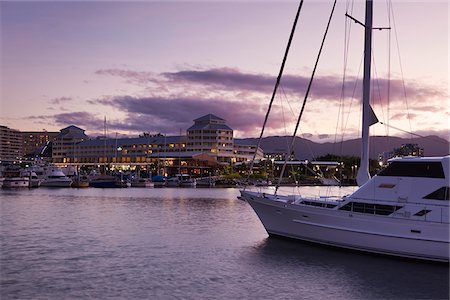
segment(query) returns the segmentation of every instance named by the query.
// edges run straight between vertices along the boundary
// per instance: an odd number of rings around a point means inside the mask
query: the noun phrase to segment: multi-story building
[[[251,160],[253,157],[256,150],[256,154],[255,159],[261,159],[264,157],[264,153],[262,149],[260,148],[256,149],[258,145],[254,144],[250,144],[246,141],[238,139],[234,139],[233,154],[234,161],[232,162],[239,162]]]
[[[23,151],[24,155],[28,156],[32,156],[40,153],[45,146],[55,137],[60,133],[56,132],[52,132],[44,131],[40,132],[30,131],[24,131],[26,132],[21,132],[23,141]]]
[[[60,154],[53,162],[65,164],[88,165],[92,166],[107,165],[113,168],[128,168],[137,166],[155,171],[160,174],[190,173],[199,175],[210,171],[211,167],[220,164],[231,164],[238,161],[252,160],[256,145],[249,145],[240,140],[234,143],[233,131],[224,120],[213,115],[208,115],[194,120],[194,125],[189,128],[186,136],[143,135],[137,138],[108,138],[86,139],[78,143],[68,139],[64,140],[66,150],[62,151],[60,146],[54,144],[53,153]],[[262,150],[258,147],[256,159],[264,158]],[[77,128],[79,133],[84,130]]]
[[[16,163],[20,162],[23,156],[23,142],[21,133],[17,130],[11,129],[8,127],[0,125],[0,164],[9,164]]]
[[[233,147],[233,130],[227,125],[225,120],[212,114],[209,114],[194,120],[194,125],[187,129],[187,147],[190,151],[215,154],[217,161],[222,162],[230,163],[233,156],[234,158]]]
[[[420,157],[424,156],[424,149],[418,146],[420,145],[417,144],[403,144],[400,148],[396,148],[392,151],[386,151],[382,153],[378,156],[380,164],[384,165],[385,164],[386,164],[389,159],[396,157],[412,156],[416,156]]]
[[[76,126],[72,125],[60,130],[59,134],[55,136],[53,140],[52,151],[52,161],[55,163],[73,163],[75,159],[76,155],[76,144],[83,141],[88,139],[88,136],[84,132],[86,131]]]

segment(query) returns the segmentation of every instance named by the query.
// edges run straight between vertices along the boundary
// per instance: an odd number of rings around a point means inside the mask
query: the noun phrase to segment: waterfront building
[[[76,155],[76,144],[88,139],[88,137],[85,133],[85,130],[73,125],[72,125],[60,130],[60,133],[55,136],[53,141],[52,150],[52,159],[53,163],[63,164],[68,163],[74,163]]]
[[[259,146],[257,150],[257,144],[252,144],[247,141],[239,139],[234,139],[233,150],[233,155],[234,161],[232,162],[239,162],[248,161],[252,159],[255,152],[256,150],[256,154],[255,159],[258,160],[262,159],[264,156],[264,152]]]
[[[0,125],[0,164],[5,165],[9,164],[18,163],[22,160],[23,156],[23,142],[21,133],[17,130],[4,126]]]
[[[56,137],[60,133],[56,132],[52,132],[44,131],[39,132],[33,131],[25,131],[21,132],[23,141],[23,151],[24,155],[29,156],[33,156],[41,154],[44,147]]]
[[[407,143],[409,144],[403,144],[400,148],[396,148],[392,151],[386,151],[382,153],[378,156],[380,164],[381,165],[385,165],[389,159],[396,157],[403,157],[408,156],[423,157],[424,155],[424,149],[422,148],[417,144]]]
[[[212,114],[208,114],[194,120],[194,125],[187,129],[187,147],[192,151],[197,152],[214,154],[218,162],[223,163],[230,163],[234,156],[233,149],[233,130],[227,125],[225,120]]]
[[[166,136],[161,134],[153,135],[145,134],[136,138],[109,138],[85,139],[79,142],[65,141],[66,151],[54,151],[54,153],[65,153],[65,156],[60,156],[52,161],[61,165],[71,165],[100,167],[104,165],[111,169],[128,169],[138,168],[152,171],[152,174],[171,175],[178,173],[187,173],[199,176],[209,173],[219,165],[228,165],[241,161],[247,161],[252,159],[256,146],[240,140],[233,140],[233,130],[227,125],[225,120],[210,114],[194,120],[194,125],[187,129],[186,135],[172,136]],[[258,147],[256,159],[263,159],[262,149]]]

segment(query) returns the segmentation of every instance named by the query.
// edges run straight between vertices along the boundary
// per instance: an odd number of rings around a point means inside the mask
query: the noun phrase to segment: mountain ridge
[[[392,151],[396,148],[398,148],[405,144],[415,144],[424,149],[424,156],[444,156],[450,154],[450,142],[437,136],[432,136],[409,138],[378,136],[373,136],[370,140],[370,151],[369,155],[371,159],[378,159],[378,155],[386,151]],[[361,150],[361,138],[347,140],[340,142],[331,142],[319,143],[304,138],[296,137],[294,145],[294,153],[297,160],[312,160],[316,157],[328,154],[356,156],[359,157]],[[288,145],[291,141],[291,136],[270,136],[262,138],[261,143],[261,147],[265,153],[285,153]],[[258,138],[243,138],[239,140],[253,144],[257,144]]]

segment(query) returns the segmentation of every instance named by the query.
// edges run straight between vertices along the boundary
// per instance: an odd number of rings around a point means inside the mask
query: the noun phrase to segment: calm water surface
[[[444,265],[366,255],[268,237],[257,217],[248,204],[235,198],[240,192],[236,189],[50,189],[41,188],[33,190],[0,190],[1,242],[0,272],[1,288],[0,293],[1,299],[69,299],[73,298],[182,299],[449,299],[449,267]],[[302,193],[326,194],[325,188],[305,188]]]

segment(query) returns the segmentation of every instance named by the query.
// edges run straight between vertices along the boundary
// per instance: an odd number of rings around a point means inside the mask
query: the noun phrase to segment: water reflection
[[[406,259],[401,259],[378,255],[374,255],[322,246],[286,239],[274,237],[268,237],[252,249],[251,254],[260,266],[266,269],[276,269],[283,268],[292,278],[301,278],[302,282],[311,285],[305,290],[316,291],[320,285],[338,298],[355,299],[448,299],[449,293],[449,270],[448,265],[437,263],[432,263]]]

